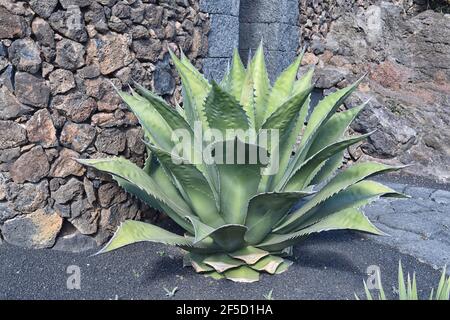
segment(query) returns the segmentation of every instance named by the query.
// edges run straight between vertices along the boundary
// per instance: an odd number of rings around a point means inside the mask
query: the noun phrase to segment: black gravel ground
[[[0,246],[0,299],[167,299],[164,288],[170,290],[178,286],[178,290],[172,299],[262,299],[272,289],[274,299],[354,299],[354,292],[363,297],[363,280],[367,278],[366,271],[368,266],[376,265],[380,266],[385,290],[391,295],[396,284],[398,262],[401,258],[405,270],[416,271],[418,278],[418,286],[423,296],[427,296],[431,286],[436,286],[440,273],[410,256],[404,255],[389,247],[372,242],[360,234],[344,231],[314,235],[295,248],[295,262],[285,274],[274,276],[264,275],[260,282],[251,284],[238,284],[225,280],[216,281],[197,274],[190,268],[182,268],[182,257],[178,249],[150,243],[143,243],[123,248],[111,253],[91,257],[92,252],[78,254],[61,252],[50,250],[28,250],[5,244]],[[81,289],[68,289],[66,284],[68,279],[67,268],[72,265],[79,266],[81,273]]]

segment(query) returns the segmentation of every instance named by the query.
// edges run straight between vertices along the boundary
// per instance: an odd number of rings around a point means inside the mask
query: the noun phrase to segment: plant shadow
[[[311,235],[304,241],[294,247],[294,264],[300,267],[304,267],[323,270],[324,268],[341,271],[364,275],[365,274],[357,265],[352,257],[343,247],[339,248],[344,242],[348,244],[356,240],[362,238],[354,233],[343,231],[332,231],[327,233]]]

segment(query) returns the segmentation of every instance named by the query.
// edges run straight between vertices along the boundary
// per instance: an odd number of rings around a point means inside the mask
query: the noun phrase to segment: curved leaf
[[[210,128],[217,129],[221,131],[225,135],[227,129],[238,129],[247,130],[249,127],[247,116],[245,112],[233,96],[224,91],[214,82],[212,84],[212,88],[206,100],[205,107],[205,112]]]
[[[214,268],[217,272],[222,273],[227,270],[231,269],[236,268],[246,263],[242,261],[237,259],[232,258],[226,254],[213,254],[215,255],[210,255],[206,257],[202,262]]]
[[[188,123],[193,127],[195,121],[201,121],[203,129],[208,129],[206,116],[204,114],[204,102],[210,90],[210,86],[208,82],[199,72],[193,71],[189,65],[186,65],[186,61],[182,62],[172,51],[169,51],[174,64],[181,78],[185,95],[184,106]]]
[[[365,103],[357,107],[341,112],[336,113],[325,123],[321,126],[319,130],[317,135],[321,139],[316,139],[312,142],[307,154],[307,158],[313,155],[325,147],[331,144],[336,141],[341,139],[351,123],[359,113],[367,105]]]
[[[275,82],[275,83],[271,91],[267,102],[267,106],[264,117],[264,121],[276,110],[290,97],[293,90],[294,84],[297,74],[303,55],[303,53],[297,57],[297,58],[292,64],[285,69]]]
[[[362,78],[352,85],[332,93],[321,100],[313,110],[308,120],[308,123],[302,136],[301,142],[298,150],[290,163],[286,174],[281,182],[281,185],[285,185],[290,176],[295,172],[304,160],[311,145],[317,136],[317,135],[322,124],[326,123],[333,115],[337,109],[343,102],[357,87],[362,80]]]
[[[214,228],[201,222],[201,221],[197,219],[192,217],[188,217],[194,228],[195,233],[195,237],[194,244],[195,244],[209,237],[213,238],[216,244],[228,252],[233,251],[245,245],[244,236],[247,229],[245,226],[236,224],[223,224],[218,227]]]
[[[325,147],[321,150],[314,154],[301,165],[298,168],[293,174],[291,178],[287,182],[286,186],[280,187],[280,189],[288,191],[303,190],[311,181],[320,168],[321,164],[337,153],[342,151],[348,147],[365,139],[373,133],[369,133],[364,135],[353,137],[348,138],[341,141],[335,142]]]
[[[261,154],[262,148],[252,144],[244,143],[237,138],[233,140],[228,140],[222,143],[224,159],[227,160],[220,164],[216,164],[219,173],[220,181],[221,213],[226,223],[231,224],[244,224],[248,205],[250,198],[256,194],[261,177],[262,164],[256,159],[255,163],[251,163],[251,154],[256,155]],[[238,161],[243,159],[243,164]]]
[[[225,271],[224,274],[226,278],[235,282],[239,282],[250,283],[255,282],[259,280],[259,272],[256,271],[247,266],[241,266],[236,268],[235,268]]]
[[[113,175],[126,180],[142,190],[149,195],[156,199],[168,215],[178,224],[185,229],[192,232],[193,228],[185,219],[186,216],[195,216],[195,215],[183,199],[178,195],[171,193],[170,198],[156,181],[144,171],[132,162],[123,158],[115,157],[114,158],[100,159],[78,159],[77,161],[81,163],[109,173]]]
[[[261,42],[256,52],[252,62],[252,74],[254,89],[254,98],[255,120],[255,128],[258,130],[261,126],[264,120],[266,112],[268,97],[269,97],[270,83],[265,63],[263,46]]]
[[[253,247],[249,246],[229,254],[231,257],[245,261],[248,265],[254,264],[260,260],[262,258],[268,255],[269,253],[263,250]]]
[[[362,212],[354,208],[350,208],[337,212],[336,212],[322,220],[310,226],[292,233],[282,234],[271,234],[261,243],[256,246],[259,248],[269,251],[278,251],[293,245],[312,233],[317,233],[325,231],[348,229],[376,234],[383,234],[380,230],[373,225],[365,216]]]
[[[224,222],[219,213],[216,204],[213,192],[207,180],[204,176],[194,165],[185,162],[181,164],[184,160],[176,156],[154,146],[148,145],[152,152],[158,159],[165,169],[172,174],[182,189],[189,199],[189,203],[193,210],[200,218],[203,222],[212,226],[221,226]],[[173,162],[176,158],[178,163]]]
[[[235,99],[239,101],[241,97],[242,89],[245,78],[245,69],[243,64],[241,60],[237,49],[234,49],[231,69],[229,75],[230,92],[235,98]]]
[[[397,170],[404,167],[394,167],[383,164],[375,163],[360,163],[354,165],[340,173],[336,176],[324,187],[309,201],[303,206],[290,215],[282,224],[277,227],[274,231],[278,233],[285,233],[295,229],[298,219],[309,212],[313,208],[338,192],[370,176],[391,171]]]
[[[280,257],[272,255],[270,255],[263,258],[256,263],[250,266],[253,269],[259,271],[264,271],[270,274],[275,274],[275,273],[280,265],[284,262],[284,259]]]
[[[171,150],[174,145],[171,139],[172,137],[172,130],[166,121],[156,109],[151,106],[150,102],[138,99],[124,92],[118,92],[123,101],[127,104],[136,116],[142,126],[153,143],[166,150]]]
[[[154,242],[178,246],[187,246],[192,245],[192,241],[189,239],[172,233],[154,225],[138,221],[128,220],[121,224],[111,239],[97,254],[108,252],[133,243],[145,241]]]
[[[247,215],[245,223],[248,228],[248,230],[244,237],[249,244],[257,244],[267,236],[278,221],[287,214],[292,207],[303,197],[311,195],[311,192],[292,192],[288,193],[269,193],[259,194],[252,198],[249,203]]]
[[[364,180],[350,186],[344,190],[339,192],[319,205],[313,208],[308,214],[309,218],[308,219],[300,218],[297,223],[299,229],[307,226],[319,221],[335,212],[350,208],[360,208],[381,197],[389,197],[406,198],[409,197],[392,189],[378,182],[368,180]]]
[[[271,190],[267,186],[274,185],[282,177],[291,155],[296,138],[303,125],[304,117],[306,115],[309,104],[309,95],[312,89],[312,87],[291,97],[284,103],[266,120],[262,126],[262,129],[267,130],[278,130],[278,137],[279,141],[271,142],[269,149],[270,151],[271,149],[270,164],[273,164],[277,159],[274,157],[278,157],[278,172],[273,177],[263,176],[262,184],[259,189],[261,191]],[[278,146],[278,153],[274,152]]]
[[[170,107],[164,100],[156,95],[152,92],[144,88],[143,86],[136,82],[134,83],[138,90],[143,96],[151,105],[161,116],[165,120],[172,130],[181,129],[185,129],[191,132],[192,130],[188,123],[186,121],[181,114],[177,112],[174,108]]]

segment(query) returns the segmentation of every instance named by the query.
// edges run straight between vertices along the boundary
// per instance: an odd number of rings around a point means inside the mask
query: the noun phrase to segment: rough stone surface
[[[80,215],[75,218],[71,219],[70,221],[81,234],[86,235],[91,235],[96,233],[98,229],[98,225],[99,211],[97,210],[87,210],[85,209]],[[84,209],[87,206],[83,206]]]
[[[50,89],[47,85],[44,79],[28,73],[24,72],[17,72],[15,78],[15,93],[19,101],[23,103],[34,107],[43,108],[47,107],[49,101],[50,93]]]
[[[51,106],[53,110],[54,109],[58,110],[65,116],[69,119],[75,122],[82,122],[88,119],[92,113],[95,111],[97,106],[95,100],[79,92],[75,92],[64,95],[58,95],[53,98]]]
[[[349,84],[365,73],[369,74],[346,103],[346,107],[350,108],[370,99],[369,103],[352,125],[353,130],[366,133],[375,129],[378,131],[359,147],[362,154],[358,157],[360,161],[375,159],[392,164],[415,164],[402,172],[419,175],[450,182],[450,157],[449,102],[449,61],[446,57],[450,54],[450,47],[447,40],[450,36],[450,15],[430,10],[425,11],[419,4],[406,1],[389,2],[385,1],[362,1],[353,3],[345,1],[334,5],[329,1],[312,2],[308,0],[301,0],[299,23],[302,27],[302,45],[306,44],[310,61],[315,61],[317,84],[326,93]]]
[[[32,109],[22,104],[18,100],[13,94],[5,85],[0,88],[0,119],[6,120],[7,119],[12,119],[18,117],[31,111]]]
[[[33,114],[33,115],[27,123],[26,126],[28,140],[33,143],[37,143],[46,148],[52,147],[57,145],[56,130],[53,124],[52,120],[51,115],[47,109],[42,109]]]
[[[68,70],[61,69],[57,69],[50,73],[49,76],[50,85],[51,91],[53,95],[64,93],[76,87],[75,80],[73,74]]]
[[[9,55],[9,58],[12,63],[18,70],[32,73],[36,73],[40,68],[41,61],[39,49],[35,42],[30,38],[16,40],[12,43],[8,51]]]
[[[98,190],[98,194],[99,202],[101,206],[106,208],[111,206],[111,205],[125,201],[127,198],[125,191],[120,188],[116,183],[108,183],[101,185]]]
[[[33,182],[37,182],[47,175],[49,171],[49,164],[48,159],[42,147],[38,146],[33,148],[29,151],[23,154],[16,160],[12,166],[10,171],[12,179],[17,183],[22,183],[26,181]]]
[[[74,160],[78,158],[92,158],[114,156],[124,156],[142,167],[146,156],[146,148],[142,141],[143,133],[136,117],[121,100],[115,89],[128,91],[134,80],[155,91],[172,104],[181,104],[181,83],[168,54],[169,47],[178,56],[181,48],[196,67],[200,68],[208,54],[208,35],[211,18],[199,8],[199,0],[156,1],[138,0],[129,1],[113,0],[50,0],[44,1],[28,0],[0,1],[0,200],[1,224],[15,218],[14,227],[30,230],[30,237],[15,240],[10,236],[4,238],[22,246],[33,247],[30,228],[34,228],[29,219],[21,219],[23,214],[29,215],[39,209],[45,209],[48,214],[55,214],[64,221],[59,247],[80,246],[104,243],[121,220],[141,217],[141,211],[149,209],[118,188],[107,188],[113,179],[108,175],[85,167]],[[100,224],[100,210],[112,211],[112,218]],[[233,2],[235,18],[239,5]]]
[[[126,143],[126,138],[124,132],[117,129],[105,129],[99,133],[95,141],[95,145],[98,151],[114,155],[116,155],[123,151],[124,151]]]
[[[70,70],[75,70],[85,65],[84,59],[85,49],[83,45],[74,41],[67,39],[63,39],[56,44],[56,57],[55,61],[58,66],[62,68]]]
[[[48,18],[51,14],[55,8],[58,3],[58,0],[44,0],[46,1],[38,0],[30,0],[29,3],[32,10],[37,14],[43,18]]]
[[[83,183],[75,178],[70,178],[70,180],[64,184],[55,191],[52,191],[51,195],[52,199],[54,199],[57,204],[65,204],[69,202],[71,200],[80,195],[82,195],[83,191]]]
[[[14,76],[15,72],[14,67],[10,64],[8,64],[6,68],[4,70],[0,75],[0,84],[7,88],[10,92],[14,92]]]
[[[71,234],[58,237],[56,242],[52,249],[62,251],[72,252],[77,253],[92,249],[99,247],[98,246],[94,238],[90,237],[91,236],[84,235],[79,232],[75,232]]]
[[[10,207],[16,211],[22,213],[30,213],[40,208],[42,208],[46,205],[48,197],[49,197],[48,184],[47,180],[44,180],[37,184],[29,183],[19,184],[11,182],[6,185],[6,198],[10,203]]]
[[[81,156],[76,152],[70,149],[64,148],[60,152],[58,157],[53,163],[49,173],[50,177],[59,177],[64,178],[70,176],[70,175],[81,176],[83,175],[85,171],[84,167],[75,160]]]
[[[67,122],[63,128],[60,139],[61,144],[74,150],[78,152],[84,152],[90,145],[94,139],[96,134],[95,127],[88,124],[79,124]]]
[[[46,20],[45,20],[41,18],[37,17],[33,20],[32,25],[32,32],[36,38],[38,44],[51,48],[54,48],[55,44],[54,33],[50,25]]]
[[[391,236],[369,236],[375,241],[387,244],[396,247],[402,252],[412,255],[438,268],[449,264],[450,260],[450,242],[448,230],[450,223],[450,217],[448,214],[448,202],[443,201],[439,201],[440,197],[449,200],[450,191],[440,190],[422,187],[411,187],[403,185],[389,185],[396,190],[404,192],[412,197],[411,199],[397,200],[382,199],[364,208],[365,214],[383,231]]]
[[[6,202],[0,202],[0,223],[2,223],[14,217],[20,213],[10,208],[9,204]]]
[[[133,61],[133,56],[129,48],[131,41],[131,37],[114,33],[110,33],[106,35],[98,35],[95,39],[91,39],[87,51],[87,63],[99,63],[100,71],[104,76],[125,67]]]
[[[5,222],[1,228],[2,234],[5,240],[10,243],[19,246],[39,249],[40,248],[47,248],[54,245],[56,237],[62,226],[62,218],[55,213],[50,214],[45,212],[43,209],[39,209],[30,214],[16,217]]]
[[[6,39],[10,39],[18,37],[19,38],[25,36],[27,32],[27,26],[26,21],[23,17],[13,14],[6,9],[2,6],[0,6],[0,38]]]
[[[52,28],[66,37],[75,41],[79,42],[83,42],[87,41],[88,37],[85,27],[84,22],[83,16],[79,7],[73,6],[64,11],[57,11],[51,14],[49,18],[49,22]]]
[[[82,7],[86,7],[90,5],[92,1],[90,0],[59,0],[60,3],[63,8],[66,9],[70,8],[72,6]]]
[[[157,39],[144,39],[142,40],[137,40],[132,42],[132,47],[136,54],[136,56],[139,60],[146,61],[155,62],[158,58],[160,56],[160,52],[162,48],[161,42]]]

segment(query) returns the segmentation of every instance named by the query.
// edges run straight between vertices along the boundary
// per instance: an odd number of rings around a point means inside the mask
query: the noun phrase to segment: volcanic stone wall
[[[450,183],[450,13],[449,1],[403,0],[386,1],[372,0],[300,0],[301,45],[308,48],[303,61],[303,70],[314,64],[316,86],[324,95],[345,86],[363,75],[367,75],[355,94],[344,104],[347,109],[370,100],[366,107],[351,126],[353,130],[362,133],[376,131],[367,141],[349,149],[347,155],[347,161],[373,160],[393,164],[413,164],[410,168],[403,169],[401,174],[410,174]]]
[[[201,11],[198,0],[35,0],[23,1],[1,0],[0,5],[0,237],[10,243],[26,247],[40,248],[53,247],[59,249],[76,251],[90,248],[105,242],[120,221],[130,218],[155,218],[156,214],[122,191],[108,176],[86,168],[75,162],[74,158],[95,158],[122,155],[142,166],[145,157],[145,149],[141,140],[142,132],[135,117],[120,100],[112,86],[126,89],[132,78],[173,102],[181,102],[180,83],[169,62],[168,47],[177,53],[179,47],[200,67],[208,52],[207,36],[210,24],[208,14]]]

